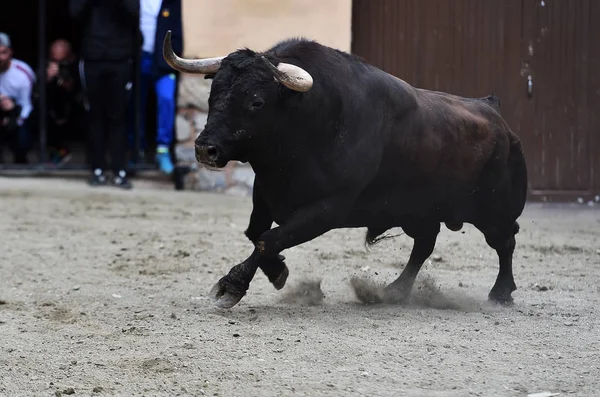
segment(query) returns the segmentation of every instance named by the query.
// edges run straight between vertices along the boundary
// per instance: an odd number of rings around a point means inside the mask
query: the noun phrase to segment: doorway
[[[46,0],[45,13],[46,32],[44,41],[40,42],[39,38],[40,0],[21,0],[6,3],[0,16],[0,31],[6,32],[11,38],[14,58],[20,59],[30,65],[36,74],[37,84],[39,90],[40,76],[45,76],[45,66],[40,70],[39,57],[39,51],[43,50],[47,54],[51,43],[58,39],[64,39],[71,43],[73,50],[76,55],[80,54],[81,42],[80,29],[70,16],[69,11],[69,0]],[[76,128],[67,133],[67,143],[72,149],[73,158],[65,168],[84,168],[87,162],[86,153],[87,134],[85,128]],[[146,140],[148,148],[153,148],[152,143],[156,135],[147,131],[156,131],[156,104],[156,98],[153,90],[149,90],[148,103],[148,108],[141,111],[141,117],[146,117]],[[31,132],[35,141],[37,152],[44,150],[37,145],[40,140],[39,121],[39,115],[40,106],[39,99],[34,92],[33,99],[34,111],[31,116],[36,119]],[[155,166],[144,165],[146,159],[153,159],[154,151],[149,151],[140,159],[137,167],[141,169],[155,169]],[[37,156],[34,149],[29,155],[30,163],[37,163],[39,158],[48,156]],[[4,164],[10,166],[10,163]]]

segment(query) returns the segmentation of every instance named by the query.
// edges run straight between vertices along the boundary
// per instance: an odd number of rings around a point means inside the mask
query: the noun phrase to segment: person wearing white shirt
[[[0,144],[6,141],[14,156],[14,162],[18,164],[24,164],[28,163],[27,154],[32,146],[31,140],[27,126],[27,121],[33,109],[31,97],[36,78],[35,74],[30,66],[24,62],[13,57],[10,37],[5,33],[0,33]],[[0,152],[0,161],[2,160]]]

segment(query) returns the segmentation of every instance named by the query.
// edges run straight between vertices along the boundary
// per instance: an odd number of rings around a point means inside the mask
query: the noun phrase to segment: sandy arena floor
[[[286,288],[277,292],[260,271],[242,302],[229,311],[216,309],[206,297],[212,285],[234,265],[249,256],[252,247],[243,234],[251,210],[250,199],[186,192],[140,188],[126,193],[109,187],[93,190],[80,181],[0,178],[0,396],[96,395],[101,396],[520,396],[543,391],[576,396],[600,396],[600,210],[592,208],[528,206],[522,218],[515,256],[515,306],[501,309],[486,302],[497,272],[497,257],[471,225],[456,233],[442,228],[435,255],[424,267],[418,279],[413,303],[407,306],[360,305],[349,282],[353,275],[383,283],[393,281],[408,257],[412,241],[406,235],[383,241],[368,253],[364,246],[364,229],[334,231],[284,253],[291,273]],[[321,300],[307,284],[318,280],[325,297]]]

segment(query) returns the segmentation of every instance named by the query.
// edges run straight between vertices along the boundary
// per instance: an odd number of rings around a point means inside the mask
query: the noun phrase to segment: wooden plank
[[[590,32],[587,47],[588,69],[588,77],[586,82],[587,94],[588,128],[590,136],[590,144],[593,149],[591,153],[591,161],[592,165],[591,169],[593,184],[593,195],[600,195],[600,94],[600,48],[596,38],[600,37],[600,2],[596,0],[588,0],[589,8],[587,24]]]
[[[569,2],[550,0],[545,2],[545,7],[537,6],[536,12],[538,23],[535,39],[534,69],[536,73],[536,93],[535,97],[536,109],[535,117],[537,134],[542,137],[541,150],[542,155],[540,166],[543,172],[535,188],[544,190],[583,191],[591,189],[591,155],[590,134],[585,121],[587,111],[580,92],[581,73],[585,73],[583,59],[587,57],[586,50],[589,34],[581,27],[585,27],[583,20],[588,18],[583,11],[582,2]]]

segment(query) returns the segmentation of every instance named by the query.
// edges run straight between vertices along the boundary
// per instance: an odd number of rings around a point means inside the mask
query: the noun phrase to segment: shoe
[[[122,170],[121,170],[113,177],[112,182],[112,184],[117,187],[124,189],[130,189],[133,187],[129,180],[128,180],[126,171]]]
[[[174,167],[171,160],[169,151],[167,147],[159,146],[157,149],[155,158],[160,170],[166,175],[170,175],[173,171]]]
[[[73,155],[65,148],[57,149],[51,147],[50,152],[49,160],[51,165],[58,168],[70,161]]]
[[[93,171],[93,173],[88,182],[90,186],[99,186],[106,185],[107,181],[106,177],[102,169],[98,168]]]

